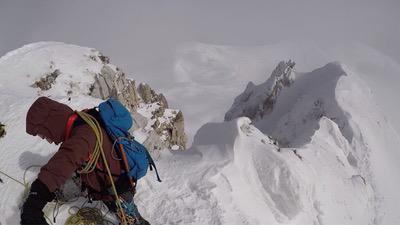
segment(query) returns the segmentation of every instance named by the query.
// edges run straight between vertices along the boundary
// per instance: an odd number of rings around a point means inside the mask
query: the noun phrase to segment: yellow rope
[[[118,195],[113,179],[108,163],[107,159],[104,152],[102,145],[103,145],[103,136],[101,131],[101,127],[97,120],[92,116],[84,112],[77,112],[78,115],[91,127],[95,134],[97,139],[96,144],[91,157],[86,165],[82,170],[78,171],[80,173],[88,173],[93,172],[96,167],[100,155],[101,155],[103,159],[111,184],[116,200],[116,204],[122,214],[122,223],[123,225],[127,225],[126,217]]]

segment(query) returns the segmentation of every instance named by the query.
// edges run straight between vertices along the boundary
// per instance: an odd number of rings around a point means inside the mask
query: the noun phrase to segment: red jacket
[[[58,150],[47,163],[41,169],[38,178],[49,188],[50,192],[60,189],[67,179],[87,161],[89,154],[93,151],[96,141],[95,135],[91,128],[86,124],[78,126],[72,129],[71,135],[68,140],[64,140],[67,121],[69,116],[73,114],[73,110],[68,106],[45,97],[39,97],[32,105],[27,113],[26,122],[26,132],[34,136],[39,135],[57,144],[61,144]],[[99,199],[102,197],[95,194],[98,192],[104,192],[106,188],[110,186],[110,182],[104,166],[103,160],[100,157],[99,162],[100,169],[88,174],[81,174],[82,183],[88,187],[94,195],[95,199]],[[111,172],[114,176],[114,182],[121,173],[121,166],[120,161],[112,157],[112,142],[108,137],[105,130],[102,128],[103,140],[103,148],[109,164]]]

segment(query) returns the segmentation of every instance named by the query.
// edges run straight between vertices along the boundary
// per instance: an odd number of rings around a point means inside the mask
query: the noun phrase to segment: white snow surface
[[[374,65],[390,65],[364,74],[353,62],[323,64],[320,55],[325,54],[324,50],[303,51],[290,45],[266,46],[256,49],[206,45],[197,43],[187,45],[179,50],[175,66],[177,79],[176,87],[166,92],[168,100],[186,106],[183,110],[193,145],[185,151],[164,151],[156,163],[163,182],[158,184],[151,172],[139,182],[136,201],[142,214],[152,224],[188,225],[221,224],[272,225],[276,224],[299,225],[368,225],[400,225],[400,173],[400,140],[397,126],[390,122],[397,108],[387,106],[391,99],[399,97],[398,90],[394,90],[399,75],[396,71],[398,65],[384,58],[363,56],[365,62],[378,59]],[[24,46],[0,58],[0,122],[6,124],[6,136],[0,139],[0,169],[19,179],[29,165],[44,165],[58,147],[25,133],[25,116],[30,104],[40,95],[45,95],[79,109],[97,105],[101,100],[86,96],[88,85],[93,82],[91,73],[98,73],[101,67],[86,58],[97,50],[54,42],[42,42]],[[296,74],[296,79],[291,87],[283,90],[272,113],[262,120],[253,123],[249,118],[243,117],[227,122],[220,122],[236,95],[243,91],[248,81],[263,83],[267,78],[262,74],[268,74],[287,52],[292,52],[297,66],[312,72]],[[19,206],[23,190],[22,186],[1,175],[4,182],[0,187],[0,224],[19,224]],[[44,74],[51,72],[56,68],[64,74],[49,91],[40,92],[29,86]],[[61,208],[56,224],[63,224],[68,215],[68,208],[85,200],[81,198],[79,202],[65,205]],[[379,85],[371,81],[372,73],[386,70],[397,74],[380,74]],[[383,103],[380,86],[384,84],[392,96]],[[30,169],[27,174],[27,181],[35,179],[38,169]],[[286,140],[285,147],[276,145],[275,139]],[[68,101],[66,93],[73,88],[72,102]],[[305,56],[300,61],[295,58],[300,56]],[[397,77],[390,80],[387,76]],[[51,214],[51,208],[45,211]]]

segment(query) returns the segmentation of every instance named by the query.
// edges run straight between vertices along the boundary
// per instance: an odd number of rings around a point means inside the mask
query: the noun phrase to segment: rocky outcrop
[[[6,135],[5,126],[4,124],[0,123],[0,138],[4,137]]]
[[[119,99],[122,103],[130,109],[134,119],[134,130],[142,130],[147,134],[147,138],[143,143],[149,150],[153,156],[158,157],[161,150],[166,148],[171,149],[182,150],[186,148],[186,143],[187,139],[184,130],[184,118],[182,112],[174,110],[168,108],[168,104],[167,100],[163,94],[157,93],[146,83],[140,83],[137,88],[134,80],[128,79],[122,71],[113,65],[109,63],[109,58],[100,54],[96,56],[90,56],[91,60],[102,62],[103,66],[100,73],[95,75],[95,83],[91,86],[89,95],[97,98],[106,99],[111,97]]]
[[[179,146],[185,148],[187,140],[187,138],[184,132],[184,120],[183,113],[180,111],[179,111],[173,121],[171,125],[172,126],[167,129],[171,131],[171,145]]]
[[[177,150],[179,149],[183,150],[186,146],[187,138],[184,131],[184,120],[183,115],[181,111],[173,111],[172,114],[174,115],[169,118],[169,121],[164,119],[160,116],[156,117],[156,119],[153,125],[152,126],[154,130],[154,132],[160,135],[164,135],[167,140],[167,144],[168,142],[170,144],[166,147]],[[164,120],[164,122],[160,122],[160,120]]]
[[[158,103],[156,103],[157,109],[153,110],[151,120],[147,127],[150,131],[149,132],[149,138],[143,143],[152,153],[156,158],[160,155],[160,150],[165,148],[175,150],[182,150],[186,149],[187,137],[184,130],[184,119],[183,115],[181,111],[164,108]]]
[[[152,103],[159,102],[163,108],[168,108],[168,103],[166,99],[163,94],[157,94],[149,85],[145,83],[141,83],[138,87],[138,92],[142,100],[147,104]]]
[[[54,70],[54,71],[44,75],[40,78],[41,79],[35,82],[35,83],[31,85],[31,87],[38,88],[39,88],[43,91],[49,90],[55,82],[57,77],[60,75],[60,71],[58,69]]]
[[[225,115],[225,122],[243,116],[248,117],[253,120],[257,120],[261,118],[270,113],[273,109],[275,103],[282,89],[291,85],[294,81],[294,70],[295,62],[290,60],[288,61],[281,61],[274,70],[271,75],[267,80],[267,81],[259,85],[249,82],[244,92],[237,97],[235,99],[233,104],[229,110]]]
[[[123,104],[129,108],[131,112],[136,111],[139,102],[137,94],[135,85],[135,81],[130,79],[126,78],[124,73],[117,68],[112,66],[113,65],[105,64],[102,68],[100,73],[95,76],[95,83],[91,86],[89,95],[99,98],[103,99],[107,99],[112,97],[120,100]]]
[[[32,74],[27,74],[26,77],[30,79],[31,87],[37,89],[39,95],[67,97],[68,101],[76,103],[75,99],[88,95],[92,97],[105,100],[111,98],[117,99],[128,108],[132,115],[134,122],[131,132],[142,141],[152,154],[157,154],[161,150],[166,148],[173,149],[185,149],[186,145],[186,136],[184,130],[184,121],[182,113],[177,110],[169,109],[168,102],[164,95],[155,91],[148,84],[142,83],[137,86],[135,80],[128,78],[123,71],[116,66],[110,63],[110,58],[105,56],[95,49],[84,48],[77,46],[66,46],[57,44],[58,51],[53,50],[48,52],[58,52],[57,57],[45,55],[47,52],[43,53],[46,57],[41,61],[43,70],[36,71]],[[50,66],[47,67],[48,62]]]

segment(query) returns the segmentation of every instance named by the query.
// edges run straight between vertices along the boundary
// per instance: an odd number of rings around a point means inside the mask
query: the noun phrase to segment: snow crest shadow
[[[336,94],[336,90],[339,79],[343,76],[348,76],[341,63],[335,62],[326,65],[309,73],[299,74],[291,88],[283,90],[273,111],[255,124],[263,133],[269,134],[279,141],[280,146],[285,147],[301,147],[310,142],[311,138],[319,127],[319,122],[322,117],[326,117],[338,124],[340,130],[345,138],[351,143],[354,135],[348,120],[349,115],[339,106]]]

